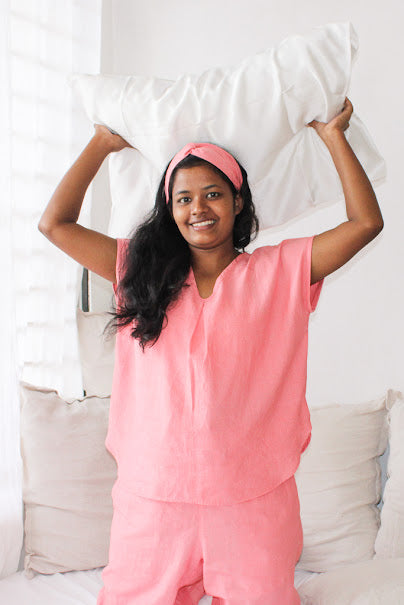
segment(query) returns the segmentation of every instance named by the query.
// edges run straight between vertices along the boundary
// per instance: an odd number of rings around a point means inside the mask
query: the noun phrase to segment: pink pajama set
[[[106,447],[117,461],[118,475],[112,491],[114,512],[111,527],[109,561],[102,572],[103,584],[96,605],[197,605],[204,593],[213,596],[212,605],[297,605],[301,602],[294,586],[295,567],[304,545],[298,494],[294,474],[311,439],[310,413],[305,399],[309,316],[316,308],[324,279],[310,286],[312,241],[314,236],[289,239],[240,254],[221,272],[208,299],[200,297],[192,268],[177,301],[167,311],[168,319],[157,342],[143,352],[137,340],[130,337],[130,324],[116,334],[115,362]],[[118,239],[117,282],[122,277],[128,239]],[[117,284],[113,287],[119,304]]]

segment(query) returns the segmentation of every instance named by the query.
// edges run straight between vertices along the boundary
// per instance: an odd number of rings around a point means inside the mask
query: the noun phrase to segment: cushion
[[[103,331],[111,316],[106,312],[85,312],[76,306],[76,315],[78,330],[79,349],[82,373],[83,388],[86,395],[96,395],[100,397],[105,397],[110,395],[112,391],[112,384],[115,356],[115,337],[107,337],[107,335],[103,335]]]
[[[315,576],[296,588],[301,600],[301,605],[397,605],[404,603],[404,558],[375,561],[375,560],[361,562],[347,566]]]
[[[105,447],[109,409],[109,397],[90,396],[79,399],[64,401],[55,390],[40,387],[20,381],[21,419],[21,452],[23,463],[23,499],[25,507],[24,529],[25,533],[25,548],[24,571],[29,579],[37,573],[49,574],[74,570],[84,570],[106,565],[108,561],[109,540],[113,509],[111,492],[117,473],[115,460]]]
[[[175,81],[154,76],[71,73],[67,80],[92,123],[104,124],[122,136],[136,149],[125,148],[108,156],[113,207],[108,232],[115,237],[128,236],[128,226],[137,226],[153,207],[159,182],[168,163],[177,151],[188,142],[211,142],[222,146],[235,156],[246,170],[261,229],[284,223],[312,207],[344,199],[342,185],[328,149],[315,130],[305,125],[315,118],[326,123],[341,111],[350,82],[352,66],[358,49],[358,38],[351,22],[338,22],[314,27],[303,34],[290,36],[274,47],[248,57],[235,66],[211,68],[200,74],[182,74]],[[385,179],[385,164],[360,118],[354,110],[346,136],[373,185]]]
[[[375,559],[383,558],[404,557],[404,394],[396,390],[397,397],[388,413],[387,419],[388,423],[390,449],[387,467],[387,478],[383,496],[383,507],[381,513],[381,524],[375,542]]]
[[[300,464],[295,474],[299,494],[304,541],[302,553],[296,568],[314,572],[323,572],[335,569],[341,566],[373,558],[375,540],[380,522],[380,512],[377,504],[381,498],[381,469],[378,458],[386,449],[388,436],[386,402],[388,394],[375,400],[353,404],[342,404],[334,403],[322,406],[310,407],[312,437],[309,446],[302,454]]]

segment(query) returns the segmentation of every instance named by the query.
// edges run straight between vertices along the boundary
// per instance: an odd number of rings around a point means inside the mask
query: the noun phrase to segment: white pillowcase
[[[297,587],[301,600],[301,605],[404,605],[404,558],[393,559],[377,561],[373,560],[361,562],[316,576]]]
[[[147,212],[153,208],[158,185],[166,166],[174,154],[187,143],[204,141],[218,144],[234,154],[246,170],[261,229],[281,224],[315,206],[332,203],[343,199],[342,185],[328,149],[317,133],[305,125],[313,119],[328,122],[341,111],[350,82],[352,65],[358,49],[358,38],[351,22],[338,22],[314,27],[304,34],[290,36],[274,47],[246,58],[233,68],[216,67],[195,75],[183,74],[174,81],[151,76],[72,73],[68,80],[92,122],[106,125],[118,133],[137,149],[127,148],[109,155],[110,180],[113,208],[108,233],[116,237],[126,237],[129,229],[143,221]],[[373,184],[381,183],[385,178],[385,163],[375,147],[367,130],[354,110],[346,136]]]
[[[315,572],[324,572],[349,564],[373,558],[375,540],[380,523],[380,512],[377,504],[381,498],[381,469],[378,457],[386,450],[388,434],[386,402],[392,397],[389,390],[386,395],[375,400],[356,404],[339,404],[335,403],[320,407],[310,407],[312,430],[311,442],[303,454],[295,476],[300,500],[304,542],[301,556],[296,566],[297,569]]]
[[[397,398],[388,414],[389,440],[390,449],[387,467],[387,478],[383,496],[383,505],[381,513],[381,524],[375,542],[375,559],[398,557],[404,557],[404,397],[403,393],[396,391]]]

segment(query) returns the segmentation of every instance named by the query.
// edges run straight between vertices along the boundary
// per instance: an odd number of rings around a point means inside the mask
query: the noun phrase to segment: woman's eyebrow
[[[214,184],[201,188],[205,190],[206,189],[214,187],[219,187],[221,186],[217,184]],[[178,195],[184,193],[189,193],[189,190],[180,190],[182,191],[177,191],[175,195]]]

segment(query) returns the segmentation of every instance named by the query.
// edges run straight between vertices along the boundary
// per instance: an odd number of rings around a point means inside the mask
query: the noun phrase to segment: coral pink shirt
[[[142,350],[138,341],[130,336],[130,324],[117,332],[113,381],[106,446],[118,463],[118,479],[129,492],[153,499],[213,505],[231,504],[255,498],[271,490],[294,474],[311,437],[310,415],[305,396],[307,367],[308,327],[310,313],[316,308],[323,280],[310,285],[312,240],[314,236],[282,240],[278,245],[266,245],[239,255],[218,276],[211,295],[204,300],[199,294],[192,268],[187,277],[188,288],[183,288],[174,307],[168,311],[168,321],[155,344]],[[117,282],[123,274],[123,253],[130,239],[118,239]]]

